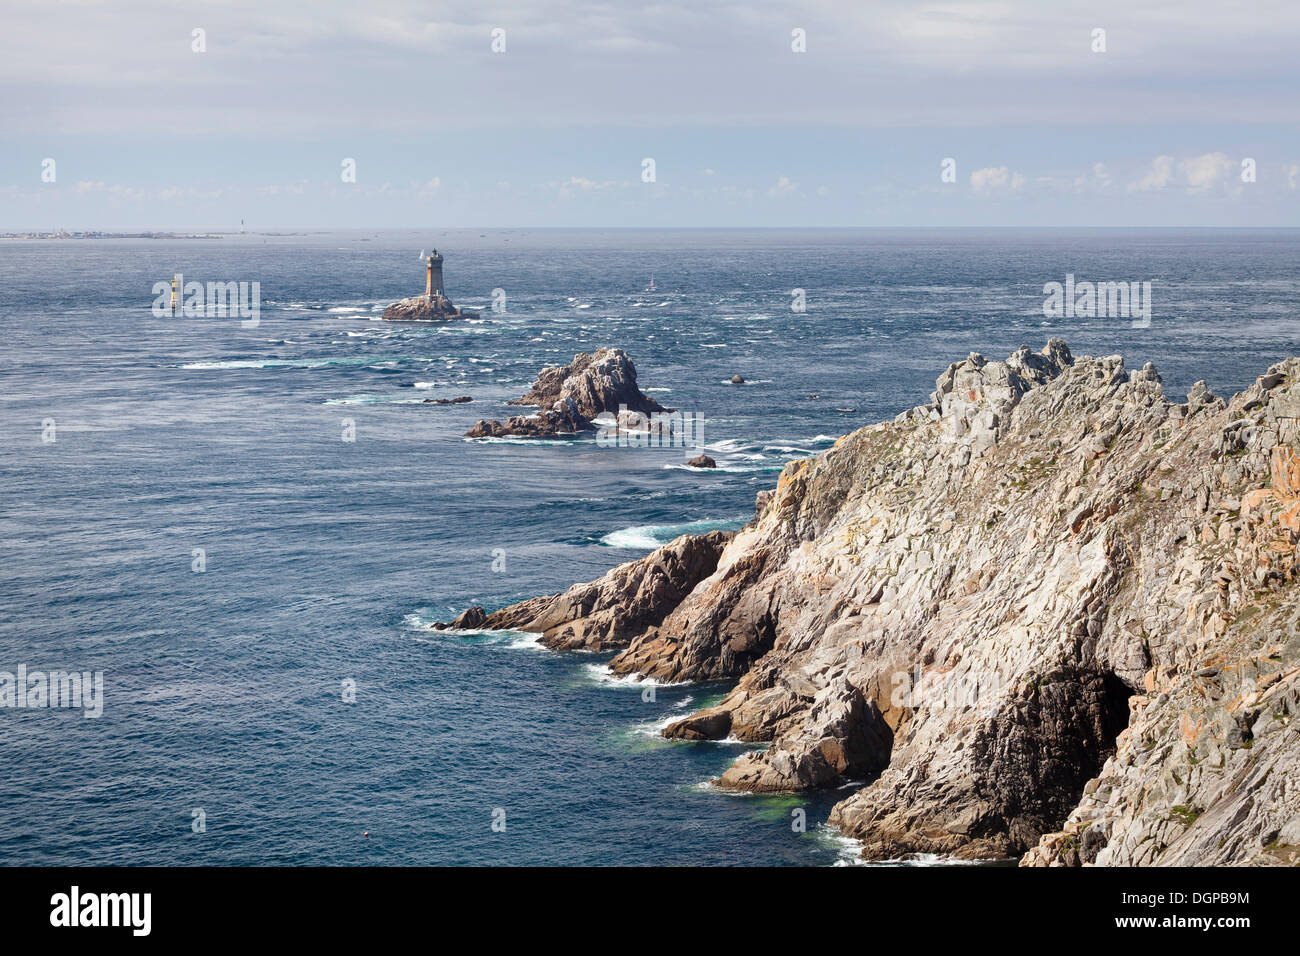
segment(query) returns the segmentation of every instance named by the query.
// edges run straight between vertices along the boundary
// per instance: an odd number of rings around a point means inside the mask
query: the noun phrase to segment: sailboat
[[[649,285],[643,291],[650,292],[655,292],[656,288],[653,274],[652,272],[650,279]]]

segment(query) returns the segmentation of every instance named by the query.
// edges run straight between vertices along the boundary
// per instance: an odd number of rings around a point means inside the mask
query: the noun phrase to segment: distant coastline
[[[106,239],[158,239],[167,240],[190,239],[223,239],[241,236],[300,236],[304,233],[189,233],[155,232],[122,233],[90,231],[57,231],[49,232],[31,231],[29,232],[8,232],[0,234],[0,240],[83,240]]]

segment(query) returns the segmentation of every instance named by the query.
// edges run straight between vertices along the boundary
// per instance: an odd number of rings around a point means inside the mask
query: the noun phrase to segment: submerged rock
[[[1249,389],[1225,403],[1199,382],[1185,404],[1168,399],[1153,366],[1130,373],[1119,356],[1075,358],[1058,339],[1039,352],[1021,349],[1000,363],[972,355],[940,375],[930,401],[890,421],[856,430],[816,456],[787,464],[774,489],[759,494],[754,521],[733,535],[686,536],[593,582],[492,614],[486,625],[540,631],[551,648],[621,648],[610,669],[665,681],[732,679],[739,683],[718,705],[669,725],[669,737],[767,741],[767,751],[738,758],[717,784],[744,791],[794,790],[859,783],[829,818],[877,859],[932,852],[964,858],[1020,856],[1025,865],[1279,864],[1300,861],[1300,664],[1300,358],[1276,364]]]
[[[472,396],[459,396],[452,398],[431,398],[423,399],[424,403],[429,403],[442,405],[451,404],[459,404],[473,402]]]
[[[717,467],[716,462],[713,458],[705,454],[701,454],[689,460],[686,465],[694,468],[713,469]]]

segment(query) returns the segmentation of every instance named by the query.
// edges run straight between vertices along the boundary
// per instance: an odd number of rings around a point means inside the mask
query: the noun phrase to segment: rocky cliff
[[[477,618],[478,625],[541,630],[553,647],[621,648],[610,667],[667,681],[733,678],[738,683],[719,705],[667,727],[670,738],[761,740],[768,749],[736,760],[717,784],[743,791],[790,791],[857,784],[830,819],[877,860],[931,852],[963,858],[1019,857],[1023,865],[1290,864],[1300,853],[1300,734],[1291,721],[1300,703],[1300,647],[1295,562],[1300,533],[1300,359],[1280,363],[1227,403],[1198,383],[1183,403],[1169,400],[1152,365],[1130,372],[1119,356],[1074,358],[1058,339],[1039,353],[1023,348],[1001,362],[974,355],[944,371],[929,402],[886,422],[857,430],[814,458],[789,463],[773,490],[759,494],[754,521],[732,536],[684,537],[600,580]]]

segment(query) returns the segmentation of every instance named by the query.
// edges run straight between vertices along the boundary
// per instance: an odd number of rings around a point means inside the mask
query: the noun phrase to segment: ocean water
[[[1059,334],[1077,354],[1124,354],[1131,368],[1153,360],[1178,397],[1198,378],[1225,396],[1300,347],[1300,235],[1293,231],[424,231],[0,244],[0,443],[0,669],[103,671],[103,717],[52,709],[0,709],[0,864],[831,864],[849,859],[853,847],[822,825],[839,793],[767,797],[719,794],[707,783],[750,744],[664,742],[656,728],[725,694],[725,684],[648,688],[604,676],[605,655],[550,653],[519,634],[430,633],[425,626],[477,603],[493,608],[593,578],[682,532],[739,525],[785,462],[826,448],[835,437],[924,401],[944,367],[975,349],[995,358]],[[666,405],[701,414],[717,472],[685,470],[682,449],[600,449],[592,441],[468,442],[460,436],[479,417],[502,417],[542,367],[606,344],[629,350],[644,388]],[[1044,319],[1042,285],[1070,273],[1081,279],[1153,281],[1155,310],[1149,329],[1122,319]],[[261,321],[152,316],[152,285],[177,271],[191,280],[260,282]],[[444,253],[447,290],[458,306],[483,310],[482,320],[434,328],[377,322],[386,303],[423,290],[422,249]],[[436,406],[422,399],[465,394],[473,404]],[[806,289],[807,313],[791,311],[791,289]],[[506,313],[490,312],[492,289],[505,290]],[[790,825],[802,808],[808,832]]]

